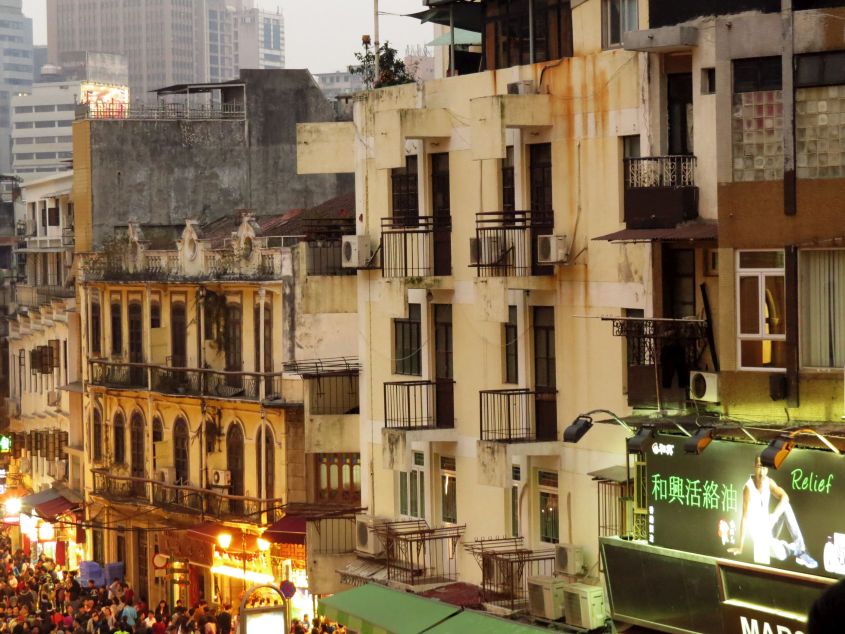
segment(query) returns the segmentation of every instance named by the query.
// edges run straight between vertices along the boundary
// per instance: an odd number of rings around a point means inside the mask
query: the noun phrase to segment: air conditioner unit
[[[500,264],[505,250],[505,242],[503,238],[499,236],[485,236],[481,238],[470,238],[470,258],[471,264],[482,266],[492,266]]]
[[[231,484],[231,471],[227,470],[218,470],[216,469],[212,471],[211,478],[211,485],[214,487],[229,487]]]
[[[584,555],[582,547],[570,544],[558,544],[555,548],[555,572],[559,574],[570,575],[578,575],[584,573]]]
[[[537,237],[537,262],[543,264],[567,263],[569,252],[566,236],[560,235],[542,235]]]
[[[57,390],[51,390],[53,391],[48,391],[47,396],[47,402],[48,406],[58,406],[60,403],[60,392]]]
[[[507,92],[511,95],[519,95],[536,94],[536,89],[533,80],[522,80],[507,84]]]
[[[342,248],[341,255],[343,268],[353,268],[355,269],[366,268],[369,264],[372,254],[369,247],[369,236],[361,235],[342,236]]]
[[[587,630],[591,630],[601,627],[605,624],[607,617],[605,606],[604,591],[603,587],[577,583],[566,585],[563,589],[563,599],[565,618],[567,624]]]
[[[564,589],[568,584],[566,580],[550,576],[532,576],[527,579],[528,603],[529,612],[533,616],[553,621],[559,620],[564,617]]]
[[[372,557],[378,557],[384,554],[384,547],[381,538],[373,531],[374,527],[385,521],[381,519],[370,515],[356,515],[356,552]]]
[[[710,403],[719,403],[718,374],[714,373],[695,371],[691,371],[689,380],[690,390],[690,399]]]
[[[166,467],[157,469],[156,474],[156,479],[161,482],[165,484],[175,484],[176,479],[176,475],[175,468],[171,467]]]

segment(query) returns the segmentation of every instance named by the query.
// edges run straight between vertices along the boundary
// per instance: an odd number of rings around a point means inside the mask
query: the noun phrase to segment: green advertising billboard
[[[646,468],[648,481],[649,543],[677,550],[834,578],[845,575],[845,458],[828,451],[794,448],[779,470],[762,468],[757,459],[764,447],[756,444],[714,440],[701,455],[684,454],[682,437],[660,436],[647,451]]]

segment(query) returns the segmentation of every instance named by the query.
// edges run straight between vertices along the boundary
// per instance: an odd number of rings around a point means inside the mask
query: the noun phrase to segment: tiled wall
[[[760,91],[734,94],[732,125],[733,143],[733,181],[756,181],[781,179],[783,175],[783,108],[781,91]]]
[[[845,86],[831,86],[827,87],[804,88],[796,90],[796,166],[798,178],[833,178],[845,176],[845,148],[841,144],[840,138],[845,139]]]
[[[803,88],[796,90],[795,114],[796,118],[796,177],[805,179],[845,177],[845,86]],[[733,149],[733,178],[734,182],[747,181],[777,180],[783,177],[783,108],[781,91],[760,91],[734,94],[733,107],[732,145]]]

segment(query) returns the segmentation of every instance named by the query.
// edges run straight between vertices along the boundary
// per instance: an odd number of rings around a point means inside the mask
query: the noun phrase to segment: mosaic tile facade
[[[803,88],[796,91],[796,168],[798,178],[835,178],[845,176],[845,147],[840,139],[845,139],[845,86],[828,86],[824,87]]]
[[[734,95],[732,124],[733,144],[733,178],[734,182],[745,181],[780,180],[783,175],[783,113],[782,90],[738,93]]]

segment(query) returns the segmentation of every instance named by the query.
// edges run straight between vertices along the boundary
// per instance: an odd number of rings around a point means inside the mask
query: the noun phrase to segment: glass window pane
[[[410,516],[418,517],[418,508],[419,502],[417,485],[418,475],[418,471],[411,471],[410,476]]]
[[[746,341],[741,341],[741,366],[751,368],[785,368],[785,360],[786,345],[785,341],[759,340]]]
[[[416,516],[425,520],[425,485],[424,474],[420,470],[419,475],[419,514]]]
[[[755,276],[753,277],[741,277],[739,285],[740,332],[742,334],[759,334],[759,278]]]
[[[408,514],[408,474],[404,472],[400,472],[399,477],[400,501],[400,512],[403,516]]]
[[[766,304],[765,309],[766,334],[773,334],[782,335],[786,333],[785,304],[785,280],[784,276],[765,276],[765,300]]]
[[[784,251],[745,251],[740,253],[739,260],[739,264],[740,268],[754,268],[758,269],[765,268],[784,268]]]
[[[512,536],[519,536],[519,499],[518,486],[511,486],[511,532]]]

